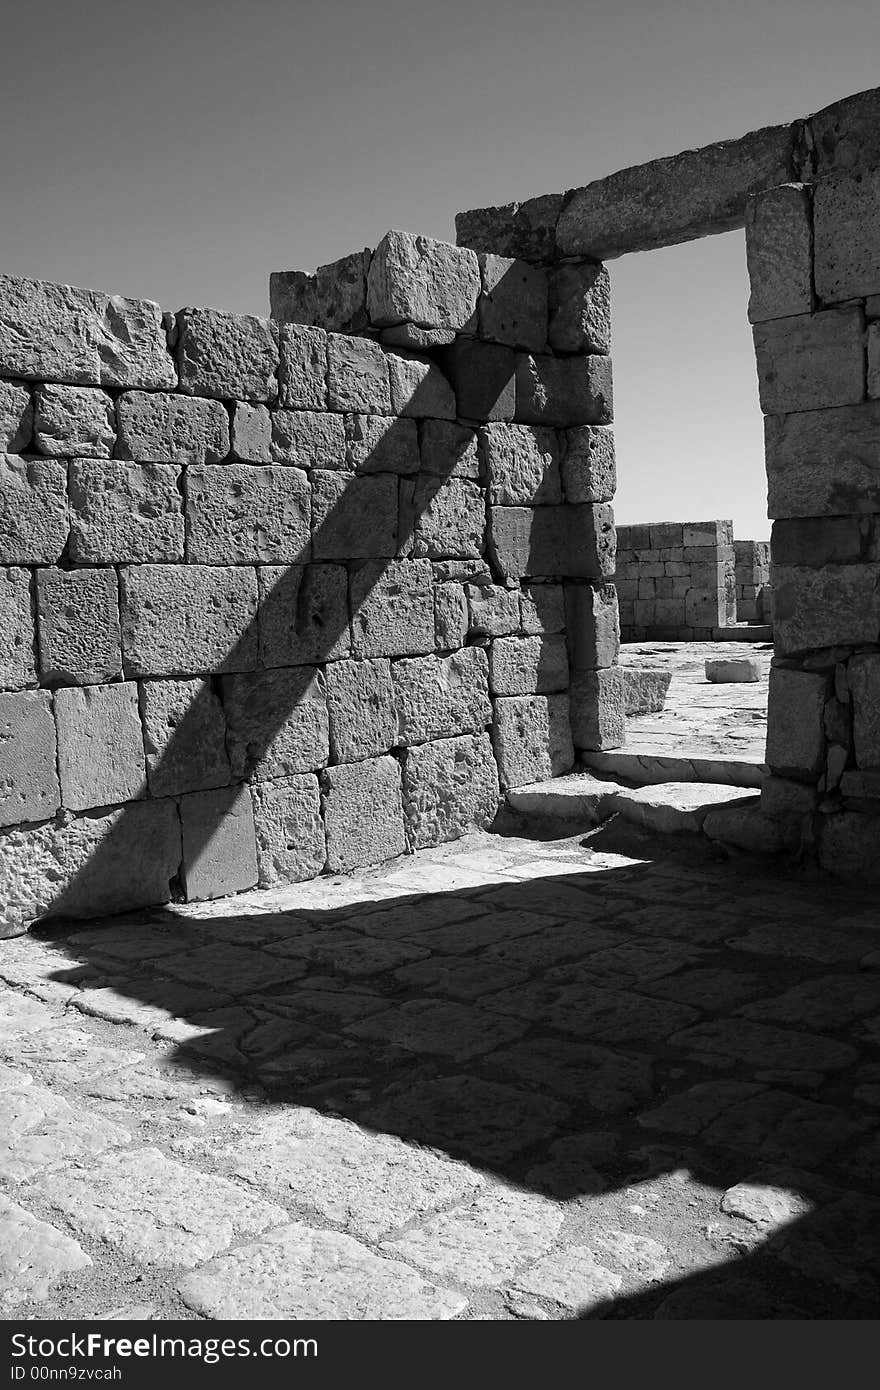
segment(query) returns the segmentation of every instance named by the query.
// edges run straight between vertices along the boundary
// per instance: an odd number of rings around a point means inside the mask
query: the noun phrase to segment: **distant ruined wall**
[[[619,526],[616,578],[622,640],[709,641],[718,629],[736,623],[736,596],[732,521],[726,519],[703,522],[668,522]]]
[[[736,605],[737,621],[752,624],[772,624],[772,588],[770,580],[770,543],[761,541],[740,541],[734,540],[735,562]]]

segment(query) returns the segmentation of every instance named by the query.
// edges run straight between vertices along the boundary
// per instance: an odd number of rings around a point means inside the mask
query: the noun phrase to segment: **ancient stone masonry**
[[[617,569],[615,583],[618,594],[622,640],[711,640],[717,628],[732,625],[737,621],[732,521],[656,523],[618,527]]]
[[[770,543],[762,541],[734,541],[737,621],[743,623],[772,624],[772,586],[770,582]]]

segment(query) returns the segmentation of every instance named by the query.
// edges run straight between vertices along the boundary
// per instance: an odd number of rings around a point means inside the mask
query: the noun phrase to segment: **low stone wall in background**
[[[734,540],[737,621],[752,624],[772,624],[773,609],[772,604],[772,586],[770,580],[770,542]]]
[[[727,519],[703,522],[668,522],[619,526],[615,584],[618,596],[622,640],[711,640],[716,629],[736,623],[736,600],[732,522]]]

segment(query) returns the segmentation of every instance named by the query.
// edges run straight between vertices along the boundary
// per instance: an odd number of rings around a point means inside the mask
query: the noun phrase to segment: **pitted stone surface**
[[[176,465],[153,463],[138,464],[106,460],[73,458],[70,463],[69,478],[71,559],[84,564],[133,563],[153,561],[181,562],[184,557],[184,530],[183,499],[179,488],[180,470]]]
[[[480,441],[486,464],[490,502],[495,505],[522,506],[561,502],[562,496],[559,468],[560,449],[557,431],[543,427],[499,423],[485,426],[480,432]]]
[[[146,771],[143,736],[139,717],[137,688],[135,682],[118,682],[113,684],[60,688],[55,695],[55,715],[59,738],[58,761],[62,800],[65,807],[77,811],[133,800],[145,794]]]
[[[43,679],[92,684],[116,678],[122,667],[119,588],[116,572],[110,568],[81,570],[46,569],[37,571],[37,601],[39,664]]]
[[[259,881],[261,887],[273,887],[314,877],[322,871],[327,858],[324,826],[320,813],[320,797],[317,777],[307,774],[254,784],[252,789]]]
[[[66,544],[69,530],[66,490],[67,464],[53,460],[26,460],[10,454],[0,456],[0,564],[53,564],[59,560]]]
[[[186,308],[178,314],[176,351],[181,391],[196,396],[259,402],[274,400],[278,389],[277,374],[279,359],[276,325],[268,320],[249,315],[238,315],[215,310]]]
[[[402,416],[453,420],[456,414],[456,401],[451,385],[437,365],[431,359],[409,354],[405,355],[398,352],[388,354],[392,408]]]
[[[167,796],[225,785],[232,780],[225,743],[225,720],[219,700],[208,682],[200,679],[186,680],[155,680],[140,682],[139,692],[148,782],[152,796]]]
[[[10,381],[0,381],[0,453],[17,453],[26,447],[30,441],[33,431],[33,404],[30,392],[24,384]]]
[[[497,813],[500,796],[497,769],[488,734],[435,741],[408,748],[403,761],[403,804],[411,843],[414,848],[432,845],[456,838],[475,826],[481,828],[489,826]]]
[[[114,405],[111,397],[104,391],[87,388],[45,385],[36,392],[34,418],[35,443],[40,454],[110,458],[116,438]]]
[[[323,804],[327,834],[328,868],[335,872],[348,870],[392,858],[404,852],[405,842],[401,792],[401,776],[398,763],[388,755],[351,764],[326,768],[322,780]]]
[[[412,484],[413,536],[413,554],[418,558],[441,559],[445,557],[480,558],[484,547],[486,511],[483,494],[477,485],[465,479],[454,477],[442,482],[435,477],[422,477]]]
[[[22,822],[44,821],[51,817],[60,804],[60,798],[56,764],[56,738],[52,712],[52,697],[44,691],[28,691],[14,694],[0,694],[0,825],[12,825]]]
[[[188,398],[168,394],[127,391],[120,396],[117,405],[117,429],[116,457],[130,461],[190,464],[216,463],[229,453],[229,418],[224,405],[220,401]]]
[[[327,403],[327,335],[323,329],[296,323],[285,323],[280,330],[280,401],[283,406],[303,410],[323,410]]]
[[[352,569],[350,587],[354,655],[362,657],[421,655],[432,652],[435,645],[435,617],[432,567],[426,559],[409,561],[368,562]]]
[[[297,665],[339,660],[349,655],[348,576],[344,566],[330,564],[313,564],[305,566],[279,566],[261,565],[257,572],[260,600],[258,617],[261,661],[267,667]]]
[[[388,359],[379,344],[364,338],[350,338],[331,332],[328,337],[327,402],[331,410],[392,415],[392,410]]]
[[[493,695],[504,696],[538,693],[552,693],[567,689],[569,684],[569,667],[565,639],[560,636],[536,636],[516,637],[497,638],[490,646],[490,685]]]
[[[367,302],[372,322],[380,326],[408,322],[431,328],[450,328],[458,331],[474,329],[477,301],[481,286],[478,261],[474,253],[429,238],[392,230],[382,239],[373,256],[367,279]]]
[[[36,684],[35,647],[35,632],[31,591],[31,577],[27,568],[0,568],[0,689],[21,689]]]
[[[397,743],[397,717],[390,661],[383,659],[335,663],[327,670],[327,693],[330,723],[330,747],[334,762],[345,763],[387,752]]]
[[[310,475],[312,491],[312,553],[316,560],[374,559],[378,557],[393,557],[397,551],[398,525],[398,479],[385,473],[374,477],[352,477],[344,473],[315,470]]]
[[[310,549],[310,491],[306,474],[297,468],[272,465],[228,464],[221,466],[191,467],[186,470],[187,559],[194,564],[275,564],[308,560]]]
[[[254,569],[242,567],[144,565],[125,568],[120,573],[124,662],[127,676],[190,675],[212,670],[253,670],[257,664],[257,589]]]
[[[233,776],[258,780],[301,773],[322,767],[328,760],[329,734],[325,678],[317,668],[307,666],[265,672],[252,676],[225,676],[222,683],[224,708],[227,724],[227,744]]]
[[[357,472],[366,473],[383,472],[406,474],[417,472],[419,467],[419,450],[417,425],[413,420],[377,415],[352,414],[344,417],[346,466]]]
[[[325,414],[303,409],[279,409],[271,412],[271,457],[274,462],[293,464],[302,469],[342,469],[346,467],[346,444],[343,417],[335,414]]]
[[[392,668],[399,724],[399,742],[406,744],[422,743],[426,740],[482,730],[493,719],[488,687],[488,668],[485,653],[479,648],[465,648],[449,657],[431,657],[404,659],[393,663]]]

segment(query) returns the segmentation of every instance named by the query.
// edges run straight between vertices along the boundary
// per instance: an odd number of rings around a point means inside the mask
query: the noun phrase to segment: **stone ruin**
[[[456,247],[399,232],[314,274],[274,274],[269,319],[192,308],[166,316],[152,303],[12,277],[0,277],[0,621],[0,923],[12,933],[38,917],[105,913],[184,897],[196,899],[362,867],[491,822],[505,789],[570,771],[580,751],[616,747],[624,731],[614,544],[609,259],[744,226],[769,487],[776,643],[761,812],[769,833],[841,875],[878,875],[880,825],[880,91],[853,96],[809,118],[626,170],[574,191],[459,215]]]

